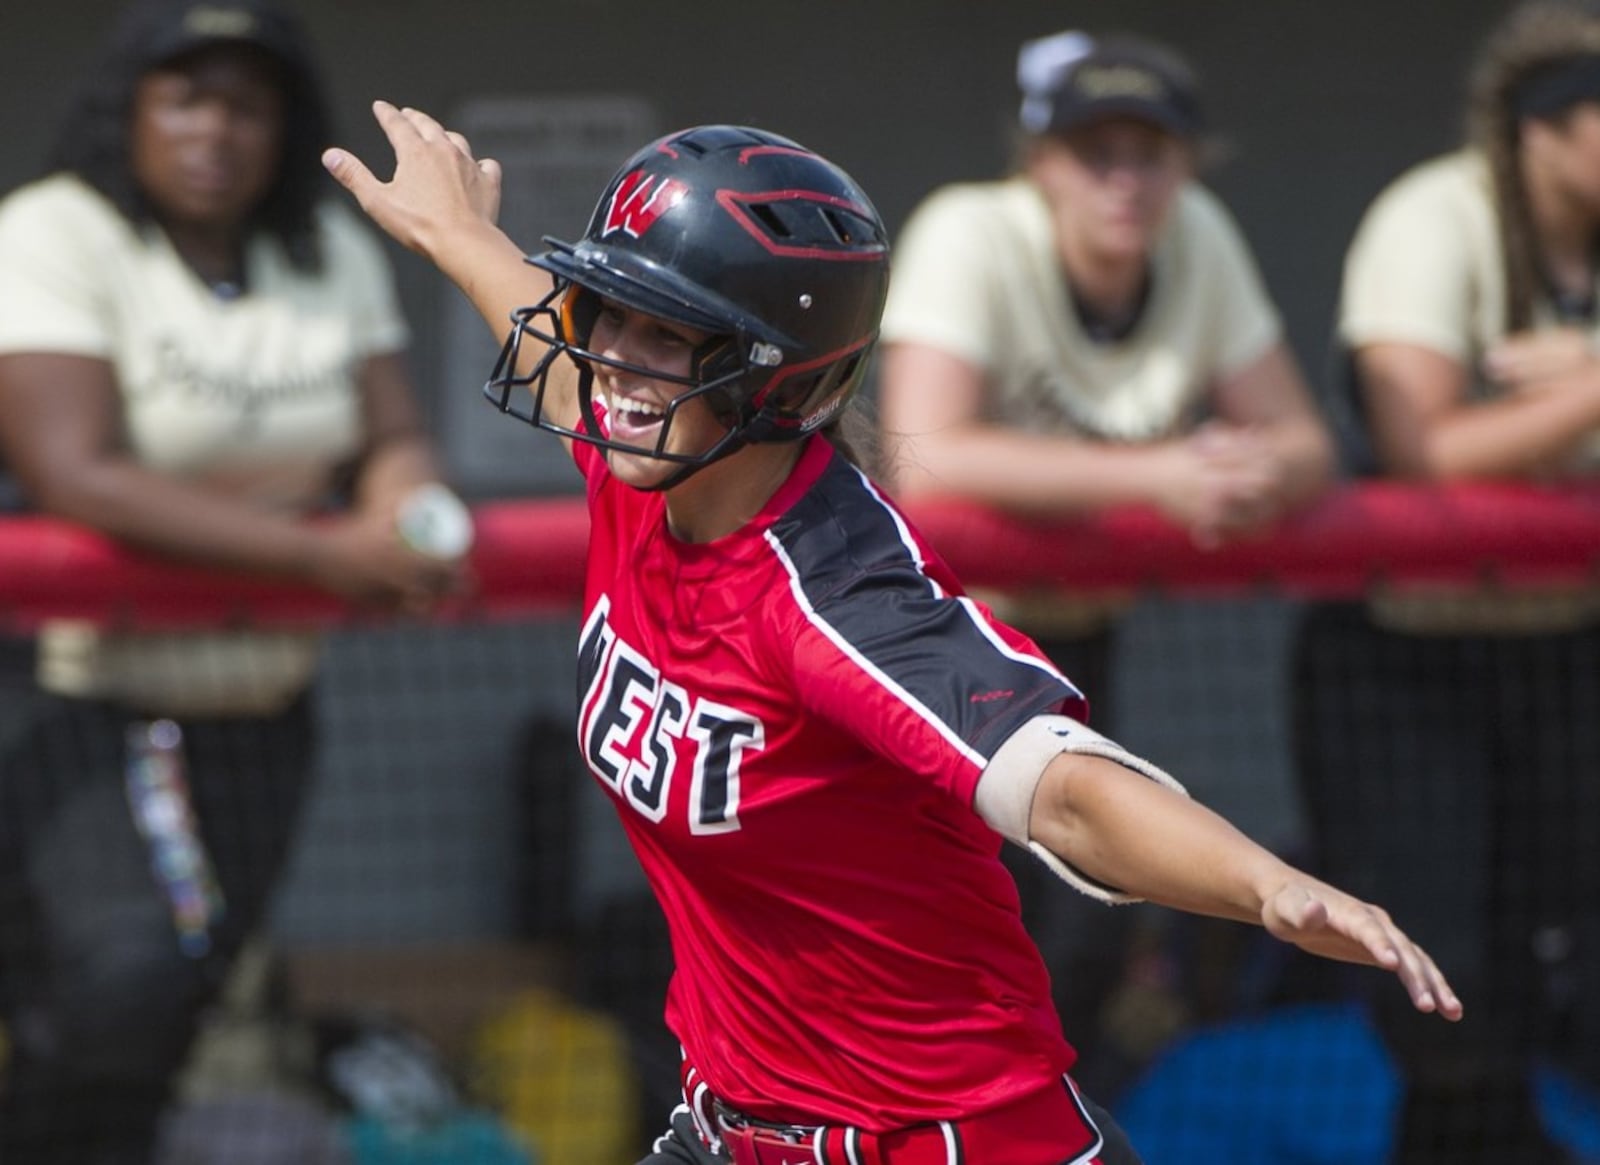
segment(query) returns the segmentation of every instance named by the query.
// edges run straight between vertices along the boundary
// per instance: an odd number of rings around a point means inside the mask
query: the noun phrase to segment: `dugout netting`
[[[7,1164],[88,1162],[141,1120],[170,1074],[176,1097],[147,1130],[163,1162],[386,1161],[629,1165],[663,1124],[677,1088],[677,1054],[659,1019],[670,959],[659,918],[603,798],[587,781],[571,741],[576,615],[586,522],[576,499],[479,505],[475,593],[429,621],[371,619],[310,592],[162,565],[55,522],[23,516],[0,522],[0,617],[6,624],[0,742],[0,994],[5,1011]],[[1383,976],[1304,960],[1242,926],[1193,922],[1154,908],[1090,908],[1061,886],[1031,919],[1062,984],[1099,983],[1084,1031],[1085,1082],[1125,1120],[1149,1163],[1248,1160],[1373,1160],[1459,1135],[1516,1154],[1531,1125],[1578,1151],[1600,1146],[1600,1023],[1588,991],[1599,956],[1600,650],[1594,629],[1600,491],[1503,485],[1424,490],[1376,483],[1348,488],[1271,537],[1205,553],[1149,512],[1125,510],[1092,522],[1043,526],[952,503],[912,513],[970,587],[1133,597],[1108,643],[1110,728],[1262,842],[1392,906],[1402,924],[1425,935],[1464,991],[1471,1027],[1410,1022]],[[184,950],[183,854],[131,829],[126,756],[106,753],[104,725],[61,714],[33,690],[31,632],[60,617],[149,630],[317,627],[324,635],[319,678],[305,714],[316,735],[184,740],[220,770],[246,769],[271,792],[214,815],[215,877],[264,903],[230,961]],[[1460,617],[1401,635],[1365,607],[1421,584]],[[172,977],[199,993],[221,990],[188,1047]],[[1426,1079],[1430,1104],[1402,1104],[1402,1080]],[[143,1103],[118,1085],[147,1067]],[[273,773],[310,770],[302,791]],[[282,859],[275,894],[258,873]],[[171,949],[143,949],[161,923]]]

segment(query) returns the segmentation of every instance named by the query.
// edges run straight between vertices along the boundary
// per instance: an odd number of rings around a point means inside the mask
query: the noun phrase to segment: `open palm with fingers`
[[[1381,967],[1396,973],[1418,1010],[1438,1013],[1446,1019],[1457,1020],[1462,1016],[1462,1005],[1432,958],[1400,929],[1384,910],[1309,877],[1290,881],[1266,899],[1262,909],[1262,924],[1276,937],[1319,956]]]
[[[327,169],[356,199],[365,212],[398,242],[426,256],[433,256],[435,241],[461,222],[495,222],[500,204],[502,169],[494,159],[476,159],[465,136],[446,129],[426,113],[380,101],[374,103],[373,112],[395,152],[395,169],[391,181],[380,181],[364,163],[343,149],[329,149],[322,158]]]

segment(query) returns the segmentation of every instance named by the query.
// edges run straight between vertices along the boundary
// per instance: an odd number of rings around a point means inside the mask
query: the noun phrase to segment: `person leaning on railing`
[[[175,560],[314,585],[349,600],[420,611],[456,582],[458,566],[403,545],[395,526],[401,499],[438,476],[402,360],[407,337],[381,247],[350,209],[323,196],[326,118],[304,31],[274,0],[137,0],[116,26],[59,135],[50,175],[12,193],[0,207],[0,450],[34,507]],[[25,712],[9,700],[0,742],[0,1016],[11,1044],[0,1106],[0,1159],[9,1165],[143,1164],[202,1008],[264,912],[284,864],[313,761],[316,634],[238,630],[139,635],[54,619],[37,636],[37,686]],[[353,480],[350,506],[311,523],[345,475]]]
[[[1404,1163],[1562,1160],[1541,1127],[1531,1089],[1535,1057],[1551,1057],[1600,1085],[1600,1010],[1591,994],[1600,977],[1600,783],[1600,597],[1592,587],[1495,589],[1470,587],[1385,586],[1365,603],[1313,608],[1302,627],[1297,650],[1299,753],[1308,807],[1329,876],[1387,900],[1483,1006],[1474,1020],[1447,1033],[1419,1027],[1379,1000],[1378,1020],[1408,1084],[1399,1135]],[[1472,85],[1467,148],[1416,166],[1386,188],[1368,210],[1347,253],[1340,316],[1337,397],[1362,419],[1372,471],[1421,483],[1483,479],[1557,481],[1593,475],[1600,453],[1600,17],[1576,5],[1537,0],[1513,11],[1487,42]]]
[[[1207,131],[1198,83],[1189,65],[1166,47],[1133,37],[1067,32],[1027,42],[1019,52],[1021,166],[1005,181],[945,186],[925,199],[902,231],[884,324],[880,416],[888,480],[902,500],[951,495],[1039,517],[1079,516],[1126,504],[1152,504],[1207,547],[1255,533],[1317,496],[1331,476],[1332,448],[1247,245],[1224,205],[1195,178]],[[1136,913],[1086,911],[1019,861],[1013,863],[1034,933],[1050,954],[1071,1031],[1092,1047],[1104,1003],[1119,981]],[[1095,693],[1095,723],[1119,730],[1107,696],[1115,625],[1128,599],[1070,599],[1058,592],[994,600],[1057,664]]]

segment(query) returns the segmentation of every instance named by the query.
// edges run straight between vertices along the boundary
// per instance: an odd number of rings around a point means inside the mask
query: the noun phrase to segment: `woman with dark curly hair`
[[[0,202],[0,449],[31,501],[42,510],[172,559],[304,583],[380,608],[424,609],[457,580],[456,559],[411,548],[396,532],[402,503],[438,477],[403,363],[407,336],[383,253],[356,215],[326,196],[319,157],[328,125],[304,30],[273,0],[137,0],[115,29],[60,134],[50,174]],[[0,1159],[9,1165],[143,1164],[200,1014],[265,911],[289,849],[313,754],[312,681],[320,644],[313,633],[245,628],[176,633],[50,621],[35,638],[37,688],[0,743],[0,1015],[12,1043],[0,1113]]]
[[[1310,613],[1299,643],[1299,722],[1307,801],[1331,878],[1386,899],[1481,1005],[1474,1020],[1448,1031],[1419,1025],[1380,1002],[1379,1022],[1408,1084],[1400,1127],[1401,1161],[1415,1163],[1561,1160],[1541,1125],[1531,1084],[1537,1059],[1552,1060],[1600,1084],[1600,1016],[1589,987],[1600,979],[1600,782],[1600,597],[1593,587],[1486,586],[1385,588],[1366,603],[1323,607]],[[1338,332],[1349,403],[1359,406],[1374,472],[1425,483],[1474,479],[1556,481],[1593,476],[1600,459],[1600,14],[1576,3],[1536,0],[1514,8],[1486,42],[1471,86],[1468,147],[1414,167],[1384,190],[1367,212],[1347,254]]]

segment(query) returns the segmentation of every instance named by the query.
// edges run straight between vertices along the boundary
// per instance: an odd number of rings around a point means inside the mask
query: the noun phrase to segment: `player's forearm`
[[[492,222],[471,221],[454,224],[449,232],[429,239],[427,254],[444,275],[464,293],[498,339],[505,334],[511,314],[519,307],[538,302],[551,290],[550,275],[526,262],[523,250]]]
[[[1141,445],[1107,445],[1079,439],[1033,434],[1009,428],[973,425],[906,443],[894,452],[896,482],[900,495],[907,498],[957,496],[1018,512],[1047,517],[1073,517],[1124,504],[1155,504],[1170,448],[1168,441]]]
[[[1293,875],[1292,869],[1212,811],[1106,758],[1064,753],[1051,761],[1037,790],[1030,816],[1031,837],[1096,882],[1169,907],[1259,924],[1264,901]]]

